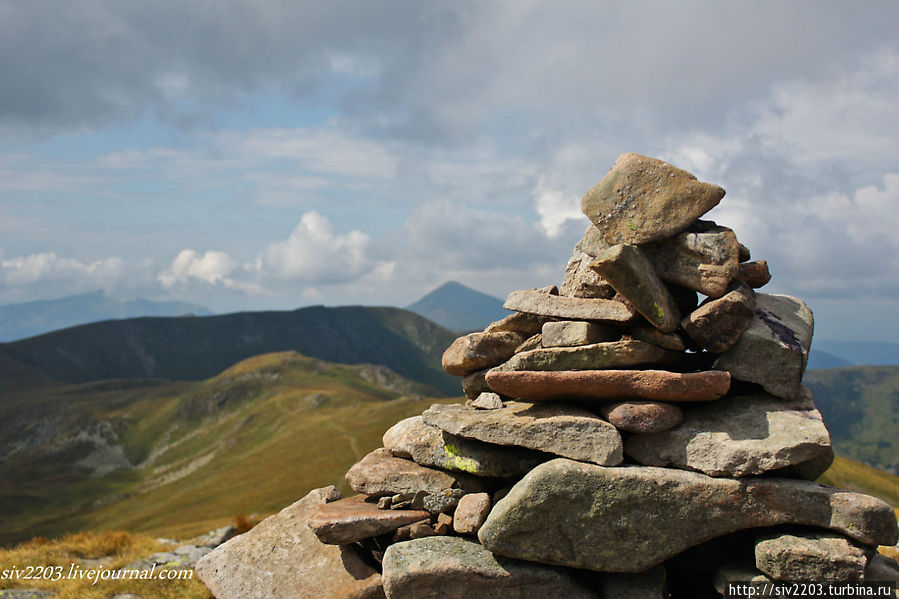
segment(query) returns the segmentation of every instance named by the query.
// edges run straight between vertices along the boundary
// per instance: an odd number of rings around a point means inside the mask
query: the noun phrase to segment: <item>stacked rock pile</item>
[[[893,508],[876,498],[812,483],[833,460],[829,434],[807,388],[800,386],[813,333],[813,314],[799,298],[755,292],[771,279],[765,261],[754,261],[730,229],[699,218],[722,200],[724,190],[659,160],[625,153],[581,202],[592,224],[575,248],[559,287],[511,292],[505,304],[512,315],[455,341],[442,357],[445,370],[462,378],[467,404],[437,405],[388,429],[380,447],[351,468],[345,478],[357,495],[342,499],[334,488],[320,489],[203,559],[197,571],[218,597],[386,597],[396,599],[484,597],[696,598],[721,596],[726,581],[810,581],[891,580],[899,574],[895,563],[875,553],[878,545],[895,545],[899,532]],[[292,570],[290,580],[259,574],[259,556]]]

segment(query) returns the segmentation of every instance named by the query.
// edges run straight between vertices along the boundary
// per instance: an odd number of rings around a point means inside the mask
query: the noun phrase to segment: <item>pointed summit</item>
[[[502,300],[470,288],[456,281],[448,281],[405,308],[451,330],[458,331],[469,331],[482,329],[493,321],[501,319],[510,313],[502,307]]]

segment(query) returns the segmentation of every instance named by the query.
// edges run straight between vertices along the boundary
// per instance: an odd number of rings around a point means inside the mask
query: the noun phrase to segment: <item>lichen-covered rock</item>
[[[749,327],[735,344],[715,360],[713,368],[729,371],[735,379],[760,384],[769,394],[786,399],[794,399],[798,396],[801,380],[806,366],[814,328],[814,321],[812,313],[808,306],[798,298],[782,295],[771,295],[758,293],[756,297],[755,315]]]
[[[459,473],[451,473],[422,466],[408,459],[394,457],[387,449],[379,448],[367,455],[353,466],[346,474],[346,479],[350,487],[358,493],[376,497],[421,491],[436,493],[448,488],[459,488],[475,491],[481,490],[477,480]]]
[[[634,318],[636,311],[631,307],[621,302],[609,299],[600,299],[569,297],[548,294],[539,290],[518,290],[511,293],[503,304],[506,309],[543,316],[576,320],[592,320],[616,323],[627,323]]]
[[[496,446],[451,435],[436,427],[426,424],[421,416],[415,416],[399,422],[389,429],[383,437],[384,446],[395,455],[401,457],[409,457],[419,464],[486,477],[507,477],[520,475],[528,471],[541,462],[546,460],[548,456],[520,448]]]
[[[486,411],[476,410],[460,405],[434,404],[422,414],[424,422],[456,436],[477,440],[496,445],[511,445],[604,465],[617,465],[623,460],[621,435],[614,427],[594,414],[578,407],[558,403],[536,404],[521,402],[507,402],[502,408]]]

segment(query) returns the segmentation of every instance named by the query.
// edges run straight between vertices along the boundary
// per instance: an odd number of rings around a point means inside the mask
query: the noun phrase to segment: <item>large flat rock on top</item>
[[[486,477],[508,477],[523,474],[547,459],[545,455],[521,448],[497,446],[455,436],[425,423],[422,416],[415,416],[398,422],[386,432],[383,438],[384,446],[395,455],[401,457],[409,457],[419,464]]]
[[[383,571],[386,591],[390,599],[544,599],[548,597],[561,597],[573,599],[597,599],[597,595],[580,586],[569,573],[553,567],[495,556],[475,542],[457,537],[430,537],[391,545],[384,554]]]
[[[587,410],[563,404],[535,404],[520,402],[507,402],[504,407],[492,410],[475,410],[462,405],[434,404],[422,414],[425,422],[454,435],[500,445],[513,445],[604,465],[617,465],[623,458],[621,437],[615,427]]]
[[[810,462],[818,464],[818,470],[806,473],[812,479],[817,478],[831,464],[833,455],[829,434],[807,388],[803,388],[803,392],[796,400],[787,401],[765,394],[731,397],[689,411],[680,425],[666,432],[633,436],[626,442],[626,453],[640,463],[649,466],[665,466],[699,471],[709,475],[735,477],[760,475],[766,472]]]
[[[621,154],[606,176],[587,192],[581,202],[582,210],[598,229],[604,241],[610,244],[626,243],[635,245],[672,236],[686,228],[720,202],[726,192],[719,186],[698,181],[695,176],[660,160],[633,153]]]
[[[314,489],[302,499],[263,521],[246,533],[233,538],[199,560],[196,567],[197,575],[218,599],[320,599],[324,597],[338,599],[384,599],[380,575],[360,557],[355,548],[321,544],[306,523],[312,511],[337,494],[336,488]]]
[[[857,493],[840,491],[806,481],[778,478],[730,479],[677,470],[639,466],[605,467],[559,458],[536,467],[521,480],[494,507],[478,534],[483,545],[494,553],[522,559],[601,571],[639,573],[699,543],[743,529],[789,524],[806,525],[832,529],[866,544],[894,544],[899,534],[893,508],[879,499]]]
[[[504,303],[504,308],[515,311],[549,317],[578,320],[593,320],[614,323],[627,323],[634,319],[636,312],[634,308],[616,300],[569,297],[548,294],[536,289],[534,290],[520,290],[511,292]]]
[[[814,328],[814,321],[812,313],[808,306],[798,298],[782,295],[758,294],[756,296],[755,315],[749,327],[735,344],[715,360],[713,368],[729,371],[733,378],[759,384],[770,394],[786,399],[793,399],[798,396],[802,377],[806,366]]]
[[[547,401],[561,399],[576,399],[582,401],[597,401],[639,399],[684,402],[717,400],[729,391],[731,379],[729,373],[722,371],[708,371],[693,373],[678,373],[660,370],[592,370],[559,372],[545,371],[505,371],[494,369],[485,374],[487,383],[495,392],[511,397],[537,401]]]

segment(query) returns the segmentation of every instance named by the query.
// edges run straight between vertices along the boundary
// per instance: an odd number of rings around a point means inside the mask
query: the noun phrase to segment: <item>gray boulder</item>
[[[831,533],[811,534],[774,534],[761,537],[755,545],[755,564],[757,569],[773,579],[798,582],[863,580],[866,566],[868,561],[866,551],[844,536]]]

